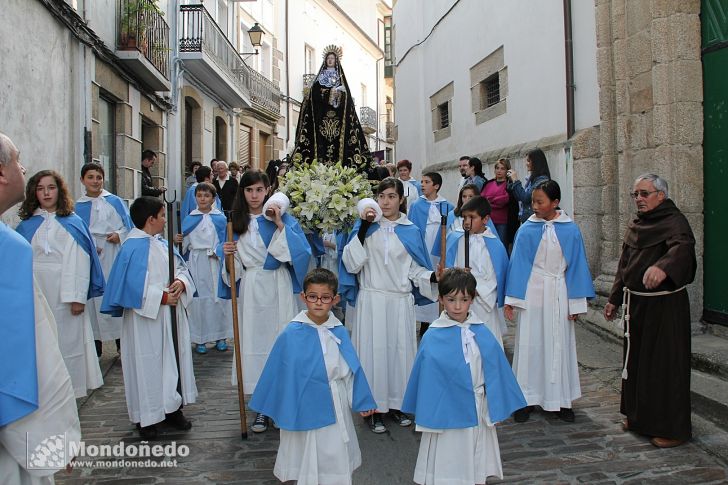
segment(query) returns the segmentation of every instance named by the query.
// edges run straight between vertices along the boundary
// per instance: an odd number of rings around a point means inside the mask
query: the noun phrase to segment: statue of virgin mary
[[[309,163],[316,159],[319,163],[332,164],[340,162],[345,166],[355,166],[363,172],[370,172],[372,158],[356,110],[340,61],[341,57],[341,48],[331,45],[324,50],[324,61],[303,102],[296,132],[295,147],[291,157],[298,163]]]

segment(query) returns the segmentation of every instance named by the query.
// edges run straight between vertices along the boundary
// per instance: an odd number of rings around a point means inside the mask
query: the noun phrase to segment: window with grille
[[[501,99],[500,94],[500,85],[499,74],[495,73],[484,80],[480,83],[481,91],[481,109],[486,109],[499,103]]]
[[[448,102],[438,105],[439,123],[438,129],[448,128],[449,124],[449,119]]]

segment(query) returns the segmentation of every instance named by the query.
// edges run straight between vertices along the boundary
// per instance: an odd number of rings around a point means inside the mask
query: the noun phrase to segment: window
[[[116,180],[115,147],[114,143],[115,135],[115,104],[101,96],[98,101],[98,134],[99,138],[98,157],[95,161],[102,165],[105,171],[104,188],[112,193],[116,193]]]
[[[392,16],[384,17],[384,77],[389,78],[393,77],[392,31]]]
[[[431,123],[434,136],[434,141],[437,142],[449,137],[451,134],[452,125],[451,120],[453,119],[452,110],[452,101],[454,94],[454,83],[450,82],[430,97]]]
[[[449,127],[449,120],[448,103],[444,103],[437,106],[438,110],[439,122],[438,129],[441,129]]]
[[[506,113],[506,101],[508,88],[507,79],[508,70],[504,62],[504,50],[501,46],[476,64],[470,69],[471,91],[471,109],[475,116],[475,123],[480,124]]]
[[[314,62],[315,56],[315,50],[310,45],[304,44],[304,57],[305,63],[304,67],[305,71],[305,74],[312,74],[316,72],[314,69],[316,67]]]
[[[361,86],[361,106],[368,106],[367,101],[367,87],[366,85],[362,83]]]
[[[485,109],[495,105],[500,101],[500,87],[499,76],[497,73],[490,76],[480,83],[481,93],[480,92],[481,105],[481,109]]]

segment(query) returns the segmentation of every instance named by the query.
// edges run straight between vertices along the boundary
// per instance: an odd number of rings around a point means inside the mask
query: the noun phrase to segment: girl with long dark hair
[[[265,173],[258,170],[249,170],[242,175],[238,192],[233,203],[231,219],[236,242],[226,242],[217,248],[219,255],[234,255],[236,277],[240,278],[237,288],[242,288],[238,308],[238,315],[240,334],[235,338],[241,338],[243,363],[243,384],[246,392],[253,392],[275,340],[280,332],[298,312],[295,294],[300,293],[311,255],[311,249],[297,220],[285,212],[289,203],[287,197],[280,192],[268,198],[269,180]],[[252,427],[253,432],[264,432],[268,426],[268,417],[258,414]],[[223,271],[224,284],[228,284],[228,273]],[[231,372],[235,378],[235,367]]]
[[[523,184],[518,178],[516,171],[512,169],[506,173],[509,179],[508,190],[516,199],[520,203],[519,220],[524,223],[533,213],[531,206],[531,195],[535,187],[551,178],[546,156],[542,150],[537,148],[529,152],[526,157],[526,163],[527,169],[530,174],[525,180]]]

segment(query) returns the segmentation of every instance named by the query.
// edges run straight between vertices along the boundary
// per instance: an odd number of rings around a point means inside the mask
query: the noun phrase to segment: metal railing
[[[360,121],[363,129],[367,130],[368,128],[372,132],[377,131],[377,116],[375,110],[369,107],[364,106],[360,108]]]
[[[117,50],[136,50],[143,54],[146,58],[165,78],[169,80],[169,28],[163,17],[163,13],[153,0],[119,0]]]
[[[280,90],[274,83],[247,65],[215,21],[206,10],[203,5],[180,5],[181,18],[180,35],[180,52],[204,52],[223,70],[239,90],[249,97],[256,106],[277,114],[280,110]]]

